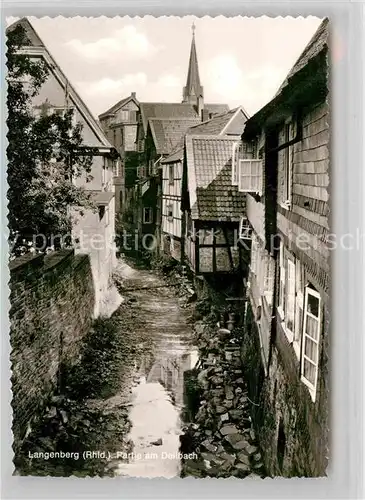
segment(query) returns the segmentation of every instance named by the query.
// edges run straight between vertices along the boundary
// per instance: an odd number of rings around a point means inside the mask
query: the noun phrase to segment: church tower
[[[183,103],[187,103],[196,106],[197,112],[201,118],[204,107],[204,101],[203,88],[200,82],[198,63],[195,41],[195,26],[193,22],[192,29],[192,39],[189,63],[186,85],[183,89]]]

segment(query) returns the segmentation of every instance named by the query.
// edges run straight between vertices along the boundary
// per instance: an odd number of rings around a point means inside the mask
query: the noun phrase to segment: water
[[[192,344],[191,327],[188,323],[186,310],[180,308],[172,289],[166,288],[151,288],[163,284],[159,277],[148,271],[134,269],[122,262],[119,271],[123,279],[125,288],[149,287],[149,290],[137,290],[131,294],[138,300],[138,307],[145,322],[153,344],[152,354],[147,354],[137,370],[137,383],[132,392],[130,416],[132,426],[129,436],[135,446],[128,462],[120,461],[115,472],[118,475],[136,477],[160,477],[169,478],[179,476],[180,470],[179,448],[180,444],[179,437],[182,427],[181,412],[184,405],[184,372],[193,368],[198,360],[197,350]]]

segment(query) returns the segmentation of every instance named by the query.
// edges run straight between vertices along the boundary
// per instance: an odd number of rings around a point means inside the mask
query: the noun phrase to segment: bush
[[[107,397],[112,394],[117,387],[119,376],[121,361],[119,354],[121,349],[122,338],[120,334],[118,322],[113,318],[99,318],[95,320],[92,328],[85,338],[85,342],[81,352],[81,357],[78,363],[70,367],[64,367],[63,381],[66,390],[72,398],[79,399],[98,396]]]

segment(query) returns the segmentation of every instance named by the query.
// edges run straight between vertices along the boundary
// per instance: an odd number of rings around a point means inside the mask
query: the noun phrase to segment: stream
[[[181,308],[172,288],[164,287],[162,279],[152,272],[147,270],[134,269],[122,260],[118,271],[123,281],[123,287],[134,290],[130,294],[136,302],[151,341],[152,349],[142,359],[136,368],[135,381],[131,396],[130,419],[132,426],[128,437],[133,443],[133,451],[129,455],[127,460],[120,460],[115,469],[115,475],[138,477],[162,477],[169,478],[179,476],[181,467],[179,456],[180,436],[183,423],[180,417],[184,406],[184,372],[193,368],[198,360],[198,353],[192,342],[192,331],[188,321],[188,313],[186,309]]]

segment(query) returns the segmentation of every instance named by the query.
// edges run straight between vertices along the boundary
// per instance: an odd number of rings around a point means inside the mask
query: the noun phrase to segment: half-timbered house
[[[185,140],[184,165],[182,187],[182,230],[184,249],[184,261],[196,275],[209,275],[223,273],[233,273],[241,269],[240,250],[238,243],[240,222],[245,211],[245,194],[238,192],[238,187],[232,184],[232,161],[235,157],[235,152],[237,144],[237,137],[198,135],[186,135]]]
[[[182,217],[181,208],[181,196],[184,150],[183,146],[181,146],[169,156],[161,161],[162,171],[162,233],[161,244],[164,251],[175,259],[179,261],[183,258],[181,243],[182,231],[181,221]],[[235,137],[239,140],[248,117],[247,113],[241,106],[225,113],[219,114],[209,120],[192,125],[187,131],[187,135],[222,135],[231,137]]]
[[[94,117],[49,51],[28,19],[24,18],[9,26],[8,31],[19,25],[23,27],[28,44],[20,48],[21,53],[35,59],[43,59],[49,71],[47,78],[32,102],[33,110],[35,115],[43,113],[62,113],[66,110],[73,110],[74,124],[79,123],[82,127],[83,145],[88,151],[92,151],[92,163],[90,175],[85,174],[75,179],[75,184],[89,192],[96,209],[84,209],[82,215],[75,211],[74,207],[70,207],[70,213],[74,214],[72,228],[72,240],[75,246],[75,253],[89,253],[94,284],[95,298],[95,317],[103,313],[108,297],[108,291],[113,269],[116,263],[115,244],[115,199],[113,181],[113,173],[118,155],[115,149],[110,143]]]
[[[252,231],[252,244],[247,305],[243,346],[243,360],[248,379],[253,419],[264,455],[265,465],[270,474],[289,476],[325,476],[328,459],[328,357],[329,291],[329,250],[327,243],[329,232],[329,115],[327,78],[328,68],[328,20],[324,20],[281,86],[273,100],[247,121],[243,137],[246,158],[239,161],[238,178],[239,190],[247,195],[247,215]]]
[[[137,120],[137,113],[139,109],[139,103],[136,97],[136,93],[132,92],[129,96],[119,101],[105,112],[99,115],[99,120],[102,128],[109,141],[116,149],[120,156],[120,162],[117,163],[114,173],[113,181],[115,186],[115,206],[116,214],[119,215],[124,208],[125,202],[129,203],[131,184],[130,177],[134,185],[135,177],[130,170],[131,161],[137,157],[136,152]]]

